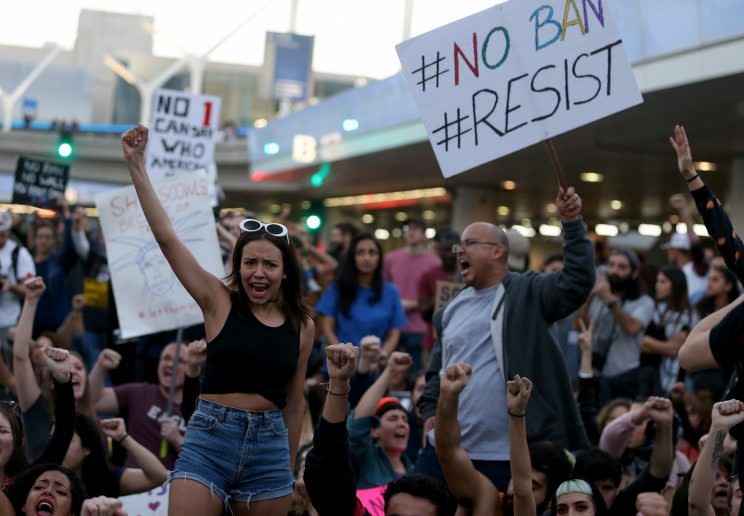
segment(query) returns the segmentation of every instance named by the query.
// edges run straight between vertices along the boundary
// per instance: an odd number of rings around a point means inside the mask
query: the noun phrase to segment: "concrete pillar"
[[[461,232],[470,224],[477,221],[484,221],[496,223],[501,223],[503,218],[498,215],[497,208],[500,203],[501,192],[481,188],[466,186],[461,186],[456,189],[454,197],[452,213],[452,228]]]

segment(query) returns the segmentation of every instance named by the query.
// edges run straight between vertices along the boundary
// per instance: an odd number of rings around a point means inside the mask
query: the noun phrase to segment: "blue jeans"
[[[511,478],[510,464],[509,461],[498,461],[472,460],[474,467],[485,476],[502,492],[506,492]],[[428,444],[426,448],[422,448],[415,464],[413,472],[428,475],[446,484],[436,453],[435,448],[432,444]]]
[[[414,375],[422,370],[422,345],[424,337],[424,333],[401,333],[399,340],[398,350],[408,353],[412,358],[413,362],[410,371]]]
[[[246,503],[283,497],[294,492],[294,481],[290,466],[288,433],[281,410],[260,411],[246,411],[210,402],[200,398],[195,411],[189,421],[181,451],[168,480],[189,479],[203,484],[228,507],[230,501]]]

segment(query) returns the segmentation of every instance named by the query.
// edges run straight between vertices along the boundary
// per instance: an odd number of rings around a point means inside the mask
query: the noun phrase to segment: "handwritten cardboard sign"
[[[604,0],[511,0],[404,42],[396,47],[409,88],[412,92],[444,176],[452,176],[550,137],[573,129],[640,103],[642,99],[618,34]]]
[[[219,126],[219,118],[221,99],[213,96],[191,94],[187,92],[166,90],[160,89],[154,95],[149,140],[146,153],[147,172],[154,181],[173,176],[181,172],[199,169],[214,170],[214,155],[215,139]]]
[[[63,196],[69,179],[70,167],[66,164],[60,164],[37,160],[20,156],[17,162],[12,198],[12,203],[42,207],[50,207],[57,198]]]
[[[461,283],[438,280],[436,282],[435,306],[434,311],[435,313],[445,306],[465,285]]]
[[[203,321],[199,308],[180,283],[157,245],[140,205],[133,186],[100,193],[96,200],[106,245],[113,289],[122,335],[126,338],[193,325]],[[224,277],[224,268],[220,255],[208,190],[208,180],[203,174],[186,173],[155,184],[155,189],[178,235],[202,267],[217,277]]]
[[[122,503],[124,511],[130,516],[167,516],[168,512],[168,497],[169,489],[167,484],[147,492],[133,495],[122,496],[118,498]]]

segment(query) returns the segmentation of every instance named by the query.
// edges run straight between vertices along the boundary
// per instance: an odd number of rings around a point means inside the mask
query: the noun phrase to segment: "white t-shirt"
[[[18,253],[17,266],[17,270],[12,271],[12,251],[18,244],[9,238],[4,246],[0,248],[0,277],[12,284],[18,284],[18,277],[23,278],[30,274],[35,277],[35,267],[33,259],[27,249],[21,247]],[[0,328],[6,328],[15,326],[20,315],[21,305],[17,296],[4,287],[0,293]]]
[[[688,290],[688,298],[693,299],[700,299],[700,294],[705,292],[707,288],[708,280],[707,276],[699,276],[694,270],[692,262],[689,262],[681,268],[686,277]]]
[[[654,302],[648,295],[642,295],[634,300],[626,300],[621,303],[622,308],[633,318],[641,321],[643,329],[633,336],[627,335],[603,301],[597,297],[592,300],[589,310],[590,316],[594,322],[593,346],[595,350],[607,348],[605,363],[601,373],[606,377],[613,377],[639,367],[640,361],[640,342],[644,335],[644,330],[651,320],[654,310]]]

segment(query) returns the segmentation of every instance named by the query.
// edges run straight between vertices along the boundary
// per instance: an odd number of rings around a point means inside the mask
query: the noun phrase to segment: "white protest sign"
[[[122,509],[130,516],[167,516],[168,512],[168,496],[169,490],[168,485],[163,485],[153,490],[143,493],[118,497],[123,505]]]
[[[195,95],[187,92],[166,90],[156,90],[154,95],[149,140],[146,153],[146,163],[149,176],[155,181],[186,171],[203,168],[208,170],[215,168],[214,161],[215,138],[218,130],[221,99],[217,97],[204,95]]]
[[[200,309],[179,282],[155,241],[141,208],[133,186],[105,192],[96,197],[96,201],[106,245],[116,307],[123,339],[197,324],[203,321]],[[224,267],[221,259],[208,192],[208,179],[202,174],[184,173],[176,177],[155,183],[155,189],[179,237],[186,245],[202,267],[217,277],[224,277]]]
[[[449,177],[548,138],[641,103],[642,99],[623,48],[622,41],[602,0],[511,0],[404,42],[396,47],[408,85],[411,90],[444,176]]]

